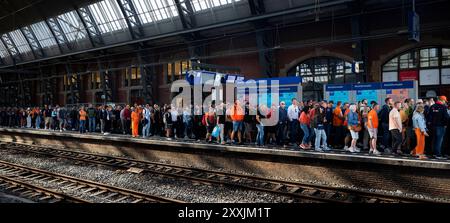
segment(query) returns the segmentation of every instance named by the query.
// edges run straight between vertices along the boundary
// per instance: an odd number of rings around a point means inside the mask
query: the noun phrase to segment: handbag
[[[220,128],[219,126],[215,126],[213,130],[211,135],[216,138],[218,138],[220,134],[221,129]]]

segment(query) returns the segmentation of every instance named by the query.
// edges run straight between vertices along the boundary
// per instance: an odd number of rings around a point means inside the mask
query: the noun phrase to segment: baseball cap
[[[439,96],[438,98],[439,100],[447,102],[447,97],[445,96]]]

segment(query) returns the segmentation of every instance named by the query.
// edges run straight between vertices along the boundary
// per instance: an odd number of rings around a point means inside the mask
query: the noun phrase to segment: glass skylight
[[[100,2],[90,5],[88,7],[93,17],[98,26],[101,33],[105,33],[112,32],[118,30],[126,29],[127,25],[125,21],[122,13],[116,0],[105,0]]]
[[[142,22],[144,24],[166,19],[178,16],[178,12],[173,0],[132,0],[138,14],[138,15]]]
[[[47,26],[45,22],[40,22],[30,25],[31,28],[34,33],[40,44],[43,48],[51,47],[57,45],[56,41],[53,36],[51,32]]]
[[[15,44],[20,54],[21,53],[27,53],[31,51],[31,49],[26,39],[23,35],[20,30],[15,30],[9,33],[9,36],[10,34],[12,40]]]
[[[86,38],[87,34],[80,19],[77,15],[75,11],[70,11],[70,12],[60,15],[57,18],[60,25],[67,38],[70,42],[83,39]]]

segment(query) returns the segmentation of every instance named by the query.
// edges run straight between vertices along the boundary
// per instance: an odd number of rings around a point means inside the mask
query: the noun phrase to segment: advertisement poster
[[[383,82],[387,82],[398,81],[398,75],[396,71],[392,71],[394,72],[383,72],[382,74],[382,78]]]
[[[378,103],[379,103],[378,99],[377,90],[359,90],[357,91],[356,92],[356,100],[358,101],[362,101],[363,99],[367,99],[368,103],[372,102],[370,101],[374,101]]]
[[[418,71],[416,70],[406,70],[404,71],[400,71],[399,74],[399,80],[402,81],[414,80],[418,80]]]
[[[397,101],[401,101],[401,102],[405,100],[406,98],[410,98],[409,94],[408,89],[387,89],[386,92],[386,96],[392,98],[394,102]]]
[[[441,83],[444,84],[450,84],[450,68],[443,68],[445,69],[441,69]]]
[[[437,69],[431,69],[427,70],[420,70],[420,85],[439,85],[439,70]]]
[[[349,91],[330,91],[329,93],[330,95],[329,100],[334,102],[335,105],[338,101],[341,101],[343,103],[345,102],[349,102]]]

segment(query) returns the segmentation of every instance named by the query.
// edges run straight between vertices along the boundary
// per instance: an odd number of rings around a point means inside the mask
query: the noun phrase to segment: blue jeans
[[[296,143],[297,139],[298,125],[299,123],[297,119],[292,119],[294,120],[290,121],[290,141],[292,144]]]
[[[305,124],[301,124],[300,126],[302,130],[304,133],[303,139],[302,140],[302,144],[309,144],[310,140],[310,128]]]
[[[95,128],[96,126],[95,121],[95,117],[90,117],[89,120],[89,132],[95,132]]]
[[[148,137],[150,133],[150,131],[151,123],[149,119],[148,122],[148,123],[142,127],[142,131],[143,137]]]
[[[444,126],[438,126],[434,128],[434,136],[435,136],[433,141],[434,143],[433,147],[434,155],[438,156],[442,156],[441,149],[443,141],[445,135],[446,129]]]
[[[84,133],[85,131],[85,120],[80,120],[80,122],[79,129],[80,133]]]
[[[37,118],[36,116],[36,129],[40,129],[41,121],[41,119],[39,115]]]
[[[190,138],[192,134],[192,121],[190,120],[186,120],[188,121],[183,122],[184,126],[184,135],[185,137],[189,137]]]
[[[323,148],[327,147],[327,137],[324,129],[320,129],[314,128],[315,134],[316,135],[315,142],[315,149],[319,149],[320,147],[320,143],[322,138],[322,146]]]
[[[256,124],[256,125],[258,132],[256,138],[256,143],[259,145],[264,145],[264,126],[260,124]]]

